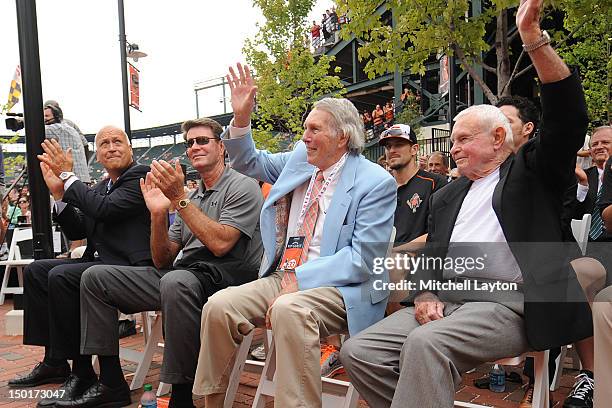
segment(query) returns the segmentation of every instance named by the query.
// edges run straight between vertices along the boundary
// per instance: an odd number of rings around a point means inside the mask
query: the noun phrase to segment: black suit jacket
[[[534,349],[541,350],[570,343],[592,335],[592,320],[589,307],[569,262],[576,254],[558,250],[565,236],[561,220],[564,194],[575,181],[574,169],[576,152],[582,144],[588,121],[584,98],[578,75],[574,74],[559,82],[543,85],[541,91],[543,118],[539,135],[526,143],[516,154],[509,157],[500,167],[500,179],[493,193],[493,207],[508,243],[520,267],[523,276],[525,300],[524,311],[527,338]],[[472,182],[463,176],[439,191],[431,197],[428,241],[437,245],[437,256],[445,256],[454,226],[464,199]],[[416,279],[442,279],[442,270],[417,272]],[[567,296],[585,302],[560,302]],[[559,247],[537,243],[558,243]],[[565,244],[570,246],[577,250],[575,243]]]
[[[126,265],[152,265],[150,249],[150,214],[146,206],[140,189],[139,180],[145,177],[150,167],[133,163],[117,180],[107,193],[108,180],[102,181],[90,188],[80,181],[73,182],[64,194],[63,201],[68,204],[56,217],[66,235],[73,240],[87,238],[88,244],[83,259],[92,260],[95,250],[103,264]]]

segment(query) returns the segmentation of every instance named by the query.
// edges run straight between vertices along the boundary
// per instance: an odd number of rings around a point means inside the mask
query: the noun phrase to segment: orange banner
[[[132,64],[128,63],[129,70],[130,86],[130,106],[140,111],[139,98],[139,70],[135,68]]]

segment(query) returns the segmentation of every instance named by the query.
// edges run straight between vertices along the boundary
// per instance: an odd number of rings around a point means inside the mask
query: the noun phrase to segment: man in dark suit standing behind
[[[38,156],[45,181],[55,200],[54,215],[68,237],[74,240],[87,238],[88,245],[82,259],[49,259],[35,261],[24,270],[24,344],[45,346],[45,358],[26,376],[10,380],[9,387],[32,387],[42,384],[63,382],[63,399],[75,398],[97,380],[89,356],[81,356],[79,352],[80,340],[80,281],[82,273],[91,266],[98,264],[133,265],[152,265],[149,243],[150,231],[150,217],[139,186],[139,180],[149,171],[149,167],[134,163],[130,144],[126,134],[120,129],[108,126],[101,129],[96,136],[97,158],[109,174],[109,178],[90,188],[77,178],[73,171],[72,150],[64,152],[56,140],[47,140],[42,143],[45,154]],[[57,400],[41,400],[38,406],[53,406]],[[72,374],[67,362],[68,358],[73,360]]]

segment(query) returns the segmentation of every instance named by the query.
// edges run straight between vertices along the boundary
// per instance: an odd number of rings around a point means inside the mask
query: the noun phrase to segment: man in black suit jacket
[[[87,389],[96,379],[89,356],[81,356],[79,352],[80,342],[80,277],[89,266],[100,264],[133,265],[152,265],[149,243],[150,231],[150,217],[139,186],[139,180],[149,171],[149,167],[134,163],[128,138],[121,129],[109,126],[100,130],[96,136],[97,158],[109,174],[109,178],[89,188],[74,175],[71,151],[63,152],[56,140],[47,140],[43,142],[44,155],[38,156],[45,181],[55,200],[54,216],[70,240],[87,238],[88,246],[82,258],[69,260],[62,259],[38,260],[29,265],[24,271],[24,344],[45,346],[45,359],[24,377],[9,381],[9,387],[30,387],[42,384],[66,381],[64,398],[72,398]],[[38,404],[42,406],[54,404],[54,400],[44,400]],[[72,376],[67,360],[73,359]]]
[[[511,126],[499,108],[485,105],[468,108],[455,118],[451,153],[463,177],[443,188],[431,197],[428,240],[433,248],[432,255],[445,261],[451,254],[448,249],[451,242],[482,242],[488,255],[481,270],[419,270],[412,281],[416,286],[410,298],[414,305],[399,311],[348,340],[341,351],[341,359],[355,387],[372,407],[453,407],[454,389],[461,381],[461,373],[484,362],[521,354],[529,349],[544,350],[592,336],[592,323],[589,308],[570,262],[570,255],[537,243],[561,242],[564,236],[561,225],[562,198],[573,178],[575,155],[583,140],[588,120],[583,92],[577,74],[571,72],[550,46],[547,34],[541,31],[539,23],[542,0],[522,0],[517,15],[517,26],[526,51],[530,55],[542,84],[543,119],[539,135],[526,143],[514,155]],[[514,283],[518,290],[487,292],[459,288],[467,282],[473,286],[494,282]],[[425,283],[445,283],[451,290],[426,289]],[[573,302],[562,301],[569,297]]]
[[[607,242],[612,241],[612,234],[604,229],[601,221],[601,214],[597,204],[597,198],[602,186],[602,181],[605,163],[612,154],[612,129],[608,126],[602,126],[594,130],[589,143],[589,150],[594,166],[586,170],[580,168],[576,168],[576,174],[578,181],[575,209],[573,218],[577,219],[581,219],[584,214],[592,214],[592,227],[589,233],[589,242]]]

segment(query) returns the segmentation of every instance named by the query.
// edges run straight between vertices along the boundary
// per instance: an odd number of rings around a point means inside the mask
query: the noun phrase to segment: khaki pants
[[[273,304],[271,312],[271,321],[277,356],[277,365],[275,407],[321,407],[320,338],[347,331],[346,312],[342,296],[336,288],[326,287],[305,290],[280,296]],[[226,392],[234,354],[245,335],[249,334],[255,327],[252,322],[265,316],[270,301],[280,293],[282,274],[275,273],[270,276],[236,287],[231,287],[218,292],[210,298],[203,308],[201,324],[201,344],[193,391],[196,395],[208,395]]]
[[[595,392],[594,396],[595,408],[602,408],[608,406],[612,400],[612,367],[610,363],[612,360],[612,286],[609,286],[597,295],[593,304],[594,336],[595,358],[594,377],[595,375]]]

